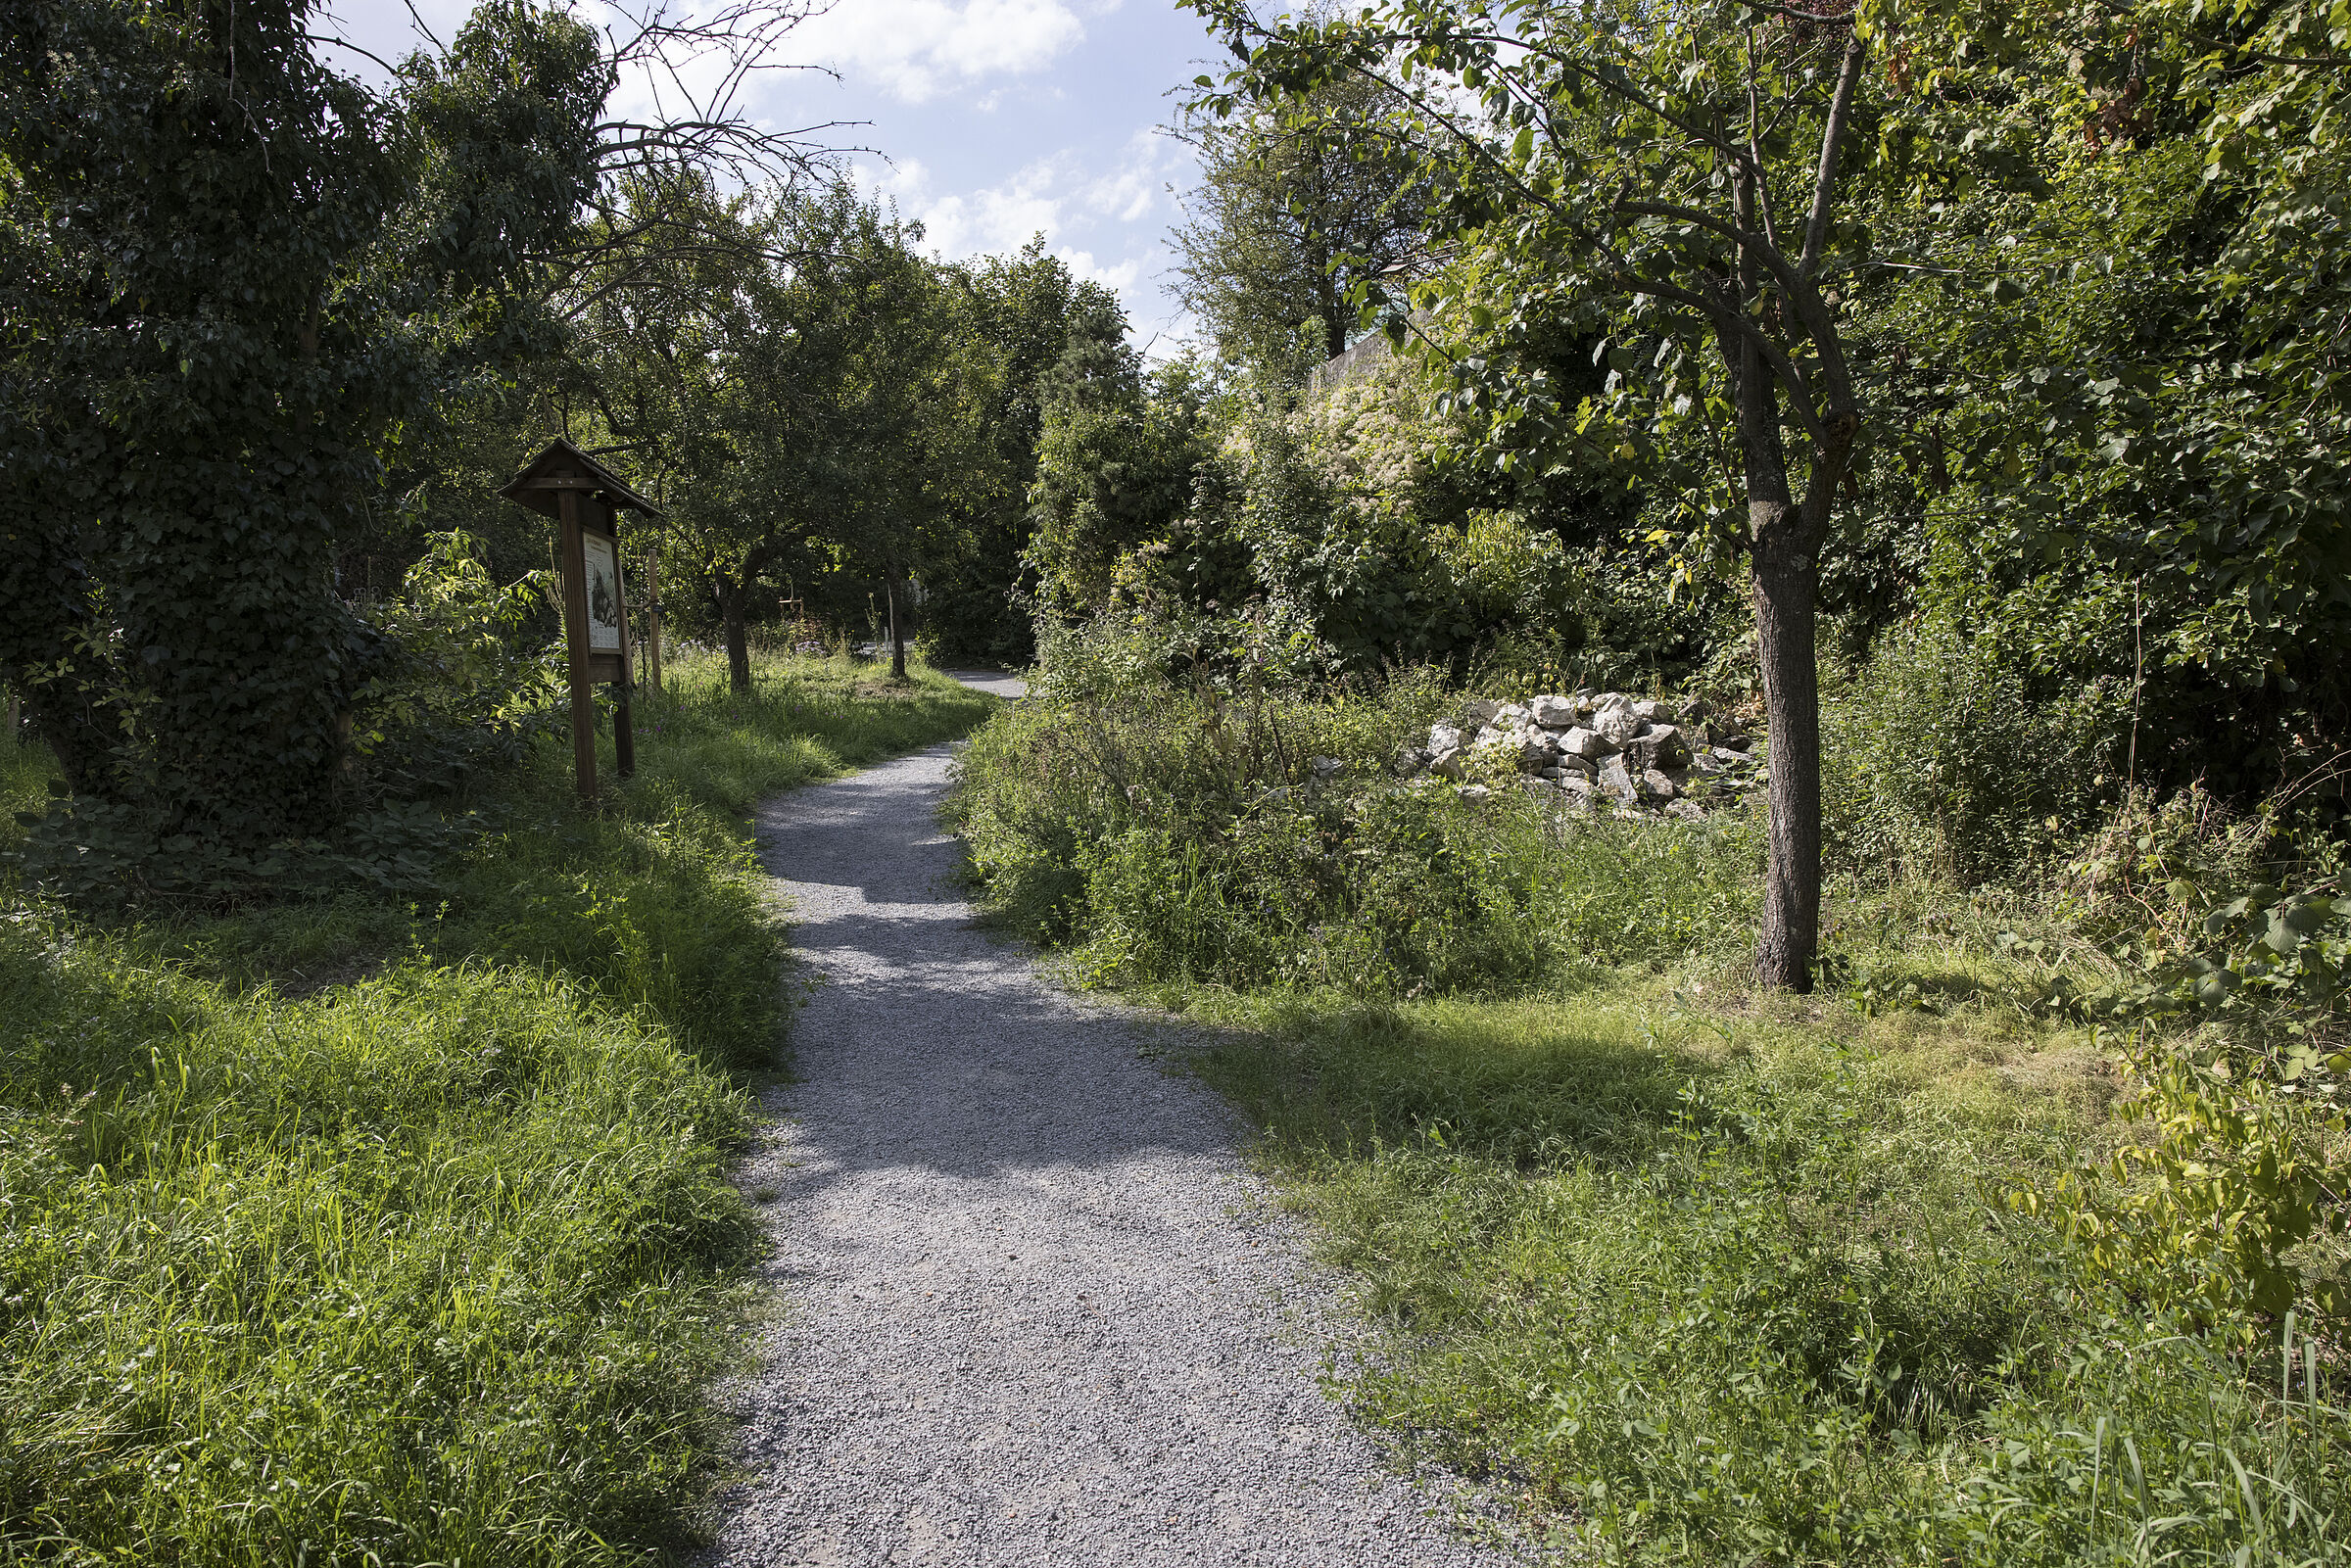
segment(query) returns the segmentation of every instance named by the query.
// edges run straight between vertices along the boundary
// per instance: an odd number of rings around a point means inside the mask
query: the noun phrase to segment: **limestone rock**
[[[1606,793],[1626,804],[1633,804],[1638,799],[1638,789],[1622,756],[1610,756],[1602,763],[1599,772],[1599,785]]]
[[[1542,695],[1534,698],[1529,706],[1530,716],[1534,724],[1548,729],[1560,730],[1568,729],[1576,724],[1580,711],[1577,704],[1571,699],[1555,695]]]
[[[1627,751],[1642,767],[1673,769],[1687,766],[1691,758],[1691,748],[1677,728],[1671,724],[1653,724],[1628,743]]]
[[[1591,729],[1579,727],[1568,730],[1560,738],[1559,746],[1562,753],[1596,761],[1621,748]]]
[[[1576,810],[1597,811],[1605,798],[1617,810],[1642,819],[1702,820],[1711,807],[1735,804],[1762,788],[1768,779],[1760,747],[1718,719],[1696,697],[1679,702],[1582,689],[1568,694],[1545,693],[1518,702],[1479,697],[1463,702],[1463,722],[1432,725],[1425,748],[1408,745],[1399,760],[1405,776],[1426,769],[1418,788],[1450,780],[1463,799],[1487,800],[1496,789],[1467,784],[1472,776],[1511,778],[1521,790]],[[1339,759],[1317,758],[1310,763],[1317,783],[1345,777]]]

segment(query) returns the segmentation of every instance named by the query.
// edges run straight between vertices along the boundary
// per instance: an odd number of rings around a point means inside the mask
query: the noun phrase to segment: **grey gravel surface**
[[[1297,1236],[1236,1155],[1237,1119],[1209,1089],[1161,1068],[1166,1025],[1056,991],[1022,950],[976,929],[954,881],[959,850],[934,818],[955,748],[944,745],[769,803],[758,821],[763,857],[795,902],[795,947],[821,978],[794,1023],[796,1081],[770,1094],[777,1122],[740,1179],[768,1204],[780,1311],[759,1366],[728,1395],[744,1430],[743,1470],[709,1561],[729,1565],[1471,1565],[1514,1561],[1458,1532],[1453,1488],[1398,1475],[1317,1384],[1324,1346],[1344,1331],[1329,1276],[1304,1260]]]

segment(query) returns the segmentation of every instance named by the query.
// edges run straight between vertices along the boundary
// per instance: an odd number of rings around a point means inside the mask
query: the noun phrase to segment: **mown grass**
[[[0,927],[0,1553],[57,1561],[583,1563],[642,1560],[686,1537],[715,1433],[702,1389],[736,1352],[754,1227],[726,1170],[751,1120],[744,1074],[779,1068],[781,928],[752,864],[741,812],[766,793],[965,730],[994,704],[933,675],[891,690],[853,665],[764,659],[753,693],[729,695],[707,664],[675,671],[671,693],[641,704],[640,776],[591,813],[572,801],[566,755],[538,755],[473,802],[478,828],[421,886],[334,892],[219,914],[99,926],[12,897]],[[0,776],[18,810],[45,794],[46,756],[0,744]]]

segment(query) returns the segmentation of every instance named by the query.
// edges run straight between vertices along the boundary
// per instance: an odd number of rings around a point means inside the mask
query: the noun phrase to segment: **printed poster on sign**
[[[590,651],[597,652],[618,652],[622,647],[620,587],[613,540],[599,535],[587,534],[583,538],[586,571]]]

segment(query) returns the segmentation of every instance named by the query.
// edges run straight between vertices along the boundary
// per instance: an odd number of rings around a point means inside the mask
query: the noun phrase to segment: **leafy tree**
[[[1508,353],[1461,362],[1462,395],[1473,407],[1503,406],[1522,441],[1631,447],[1635,431],[1712,420],[1735,457],[1734,500],[1706,520],[1749,555],[1772,752],[1768,871],[1756,971],[1768,985],[1810,987],[1820,900],[1819,721],[1814,621],[1820,552],[1837,495],[1862,433],[1862,410],[1832,294],[1863,254],[1863,238],[1844,217],[1842,194],[1886,160],[1866,91],[1871,39],[1850,20],[1722,2],[1663,10],[1633,4],[1564,10],[1527,0],[1398,0],[1352,17],[1261,24],[1242,0],[1190,0],[1246,62],[1198,100],[1208,113],[1275,113],[1298,131],[1341,135],[1320,93],[1345,80],[1375,96],[1424,152],[1432,241],[1462,254],[1419,297],[1504,343],[1563,321],[1605,319],[1612,377],[1606,398],[1565,407],[1541,374],[1522,374]],[[1376,306],[1384,293],[1367,284],[1358,297]]]
[[[1417,270],[1424,258],[1422,214],[1428,189],[1408,131],[1385,125],[1386,106],[1376,85],[1342,75],[1312,89],[1309,129],[1271,111],[1200,123],[1191,135],[1200,157],[1201,180],[1186,199],[1191,221],[1174,229],[1177,292],[1227,358],[1265,370],[1284,370],[1299,358],[1303,328],[1310,361],[1343,351],[1357,322],[1353,292],[1357,284]]]
[[[0,38],[0,512],[1,663],[80,794],[124,813],[149,843],[182,854],[204,839],[244,846],[321,827],[332,809],[352,697],[377,659],[377,638],[333,593],[334,549],[380,482],[384,440],[463,367],[522,352],[536,338],[530,258],[556,245],[597,177],[592,126],[611,75],[591,31],[567,17],[510,4],[484,6],[458,39],[450,72],[430,78],[404,109],[328,71],[312,56],[308,0],[241,0],[164,8],[60,0],[12,9]]]
[[[2195,777],[2246,793],[2274,785],[2338,746],[2351,714],[2351,532],[2341,499],[2340,460],[2351,419],[2333,328],[2347,282],[2340,174],[2351,163],[2341,125],[2347,75],[2337,58],[2351,27],[2304,5],[2247,11],[2168,1],[2108,12],[2003,12],[1991,32],[1933,5],[1889,17],[1906,44],[1902,115],[1916,120],[1957,112],[2032,149],[2032,178],[1993,185],[1938,181],[1873,216],[1881,247],[1904,260],[1853,302],[1882,414],[1876,502],[1908,510],[1934,545],[1928,603],[1972,636],[1996,641],[2051,688],[2100,681],[2126,689],[2135,733],[2112,774],[2179,785]],[[2233,715],[2225,743],[2213,744],[2216,707]]]
[[[890,446],[907,421],[888,412],[917,400],[877,358],[878,349],[926,306],[927,273],[898,227],[844,184],[759,201],[722,197],[707,180],[681,191],[673,181],[640,192],[618,220],[644,226],[641,208],[659,206],[705,240],[657,258],[627,257],[625,287],[593,282],[595,301],[582,317],[585,384],[615,455],[669,508],[668,554],[696,577],[719,614],[735,687],[749,686],[748,628],[755,597],[787,567],[808,561],[811,542],[837,554],[864,539],[878,497],[876,465],[904,461]]]
[[[957,352],[982,355],[987,362],[977,418],[984,435],[984,446],[969,451],[970,480],[961,499],[939,514],[926,548],[924,622],[940,657],[1016,665],[1029,661],[1035,648],[1026,601],[1032,586],[1021,567],[1030,540],[1029,493],[1036,477],[1037,452],[1047,403],[1077,363],[1096,360],[1120,348],[1128,326],[1115,295],[1102,284],[1075,278],[1064,261],[1046,251],[1040,235],[1014,255],[944,268]]]
[[[893,679],[904,680],[912,613],[911,587],[952,517],[985,502],[994,455],[982,420],[997,368],[973,335],[960,331],[952,290],[905,243],[916,236],[892,229],[888,247],[875,251],[863,271],[863,326],[848,361],[842,408],[848,480],[825,536],[851,568],[881,579]]]
[[[1205,422],[1206,390],[1198,367],[1181,360],[1145,374],[1138,354],[1124,344],[1112,354],[1097,356],[1089,344],[1074,343],[1057,373],[1054,395],[1045,411],[1032,499],[1032,526],[1028,557],[1038,575],[1040,613],[1053,620],[1077,620],[1107,608],[1118,565],[1136,549],[1166,542],[1189,510],[1196,479],[1215,447]]]

